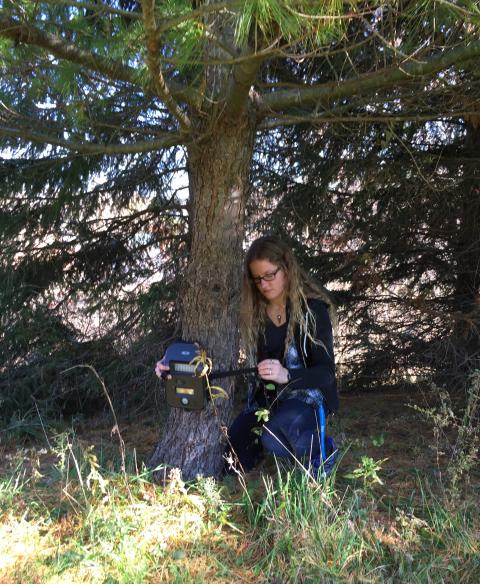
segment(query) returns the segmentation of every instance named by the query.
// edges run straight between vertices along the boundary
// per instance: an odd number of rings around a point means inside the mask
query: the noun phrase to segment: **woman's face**
[[[286,302],[287,278],[283,269],[267,260],[263,259],[253,260],[249,265],[249,269],[251,277],[255,283],[256,287],[268,303],[275,302]],[[264,277],[270,278],[274,275],[273,279],[266,280]]]

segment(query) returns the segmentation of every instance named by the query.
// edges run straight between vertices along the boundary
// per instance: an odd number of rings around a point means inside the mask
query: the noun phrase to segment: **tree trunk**
[[[255,132],[254,118],[245,111],[238,118],[220,120],[207,139],[188,149],[188,160],[191,209],[191,254],[181,300],[181,319],[183,340],[198,341],[212,359],[215,369],[236,369],[238,358],[238,315],[245,205]],[[233,402],[233,380],[228,378],[220,384],[229,394],[229,399],[217,399],[200,412],[171,408],[160,441],[149,461],[151,468],[163,464],[180,468],[184,479],[189,480],[199,475],[216,477],[222,468],[225,445],[224,431],[229,423]],[[163,471],[155,478],[162,479]]]

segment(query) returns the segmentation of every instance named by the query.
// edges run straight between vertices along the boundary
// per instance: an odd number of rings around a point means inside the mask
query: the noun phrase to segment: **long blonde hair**
[[[322,300],[330,306],[330,301],[327,295],[315,284],[311,281],[299,264],[291,249],[281,240],[275,236],[265,236],[257,239],[252,243],[245,256],[243,273],[240,318],[242,340],[247,356],[250,361],[255,359],[259,335],[264,334],[267,318],[267,302],[251,277],[250,268],[251,263],[256,260],[266,260],[282,269],[286,277],[286,294],[289,313],[289,317],[284,351],[288,347],[294,336],[297,326],[301,335],[305,335],[314,343],[319,342],[314,338],[315,330],[315,318],[307,303],[307,299],[317,298]]]

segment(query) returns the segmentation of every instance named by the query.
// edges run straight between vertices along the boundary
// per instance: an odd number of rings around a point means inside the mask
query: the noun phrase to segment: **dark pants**
[[[269,420],[264,425],[260,436],[254,432],[254,428],[262,428],[262,423],[258,422],[255,412],[242,412],[233,422],[229,430],[230,445],[234,452],[234,460],[238,460],[245,471],[251,470],[260,459],[264,450],[282,457],[294,457],[299,459],[316,456],[320,452],[318,415],[314,407],[296,399],[290,399],[283,402],[270,414]]]

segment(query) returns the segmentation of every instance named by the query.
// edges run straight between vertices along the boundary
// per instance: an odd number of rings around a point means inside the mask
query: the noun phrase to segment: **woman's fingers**
[[[271,381],[277,383],[284,384],[288,382],[288,370],[282,366],[279,360],[273,359],[267,359],[258,363],[258,373],[261,378],[266,381]]]
[[[160,378],[164,373],[169,371],[169,367],[168,366],[164,364],[163,360],[159,360],[156,365],[155,370],[156,375]]]
[[[267,359],[258,363],[258,372],[261,378],[270,380],[274,381],[283,367],[278,360],[272,359]]]

